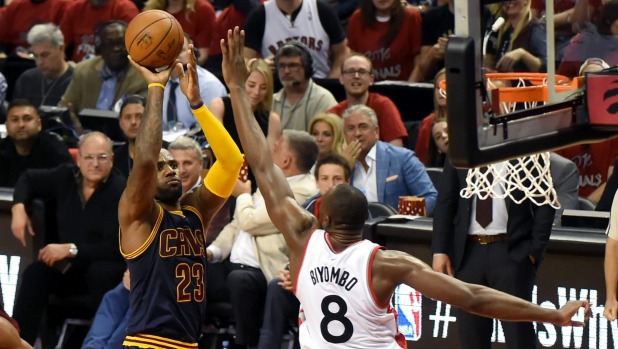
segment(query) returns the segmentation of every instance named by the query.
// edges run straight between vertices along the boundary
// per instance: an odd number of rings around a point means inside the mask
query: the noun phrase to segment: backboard
[[[569,80],[578,75],[580,66],[588,58],[599,57],[605,59],[612,65],[618,64],[618,55],[612,58],[607,45],[618,41],[609,31],[594,24],[601,22],[593,20],[581,21],[581,25],[570,25],[580,32],[564,39],[564,25],[556,32],[554,19],[564,21],[565,16],[554,15],[554,0],[546,0],[542,21],[545,32],[547,54],[545,92],[544,102],[528,109],[518,108],[512,111],[496,111],[490,108],[489,100],[491,96],[485,78],[490,69],[485,69],[486,62],[482,53],[486,30],[481,27],[481,9],[487,4],[482,0],[455,0],[455,36],[449,39],[445,55],[448,104],[449,142],[449,158],[456,167],[469,168],[563,147],[574,144],[604,140],[618,135],[618,124],[600,127],[590,124],[585,103],[585,87],[581,78],[579,83],[566,82],[572,87],[559,86],[556,72],[566,72]],[[604,5],[589,6],[598,17]],[[499,2],[492,6],[510,6]],[[588,0],[579,2],[588,4]]]

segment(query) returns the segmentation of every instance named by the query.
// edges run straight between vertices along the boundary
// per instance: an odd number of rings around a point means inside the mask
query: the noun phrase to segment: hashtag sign
[[[434,321],[433,336],[434,338],[438,337],[438,333],[440,328],[440,323],[444,323],[443,324],[442,338],[447,338],[448,332],[449,322],[456,322],[456,317],[450,315],[451,305],[445,304],[444,316],[442,313],[442,301],[437,301],[436,309],[436,313],[429,316],[430,321]]]

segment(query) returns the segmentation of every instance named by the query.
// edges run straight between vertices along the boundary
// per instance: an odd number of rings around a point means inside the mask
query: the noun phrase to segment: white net
[[[509,198],[518,204],[528,199],[538,206],[548,204],[557,209],[560,205],[554,187],[550,169],[550,154],[546,152],[527,156],[512,160],[469,169],[466,180],[468,186],[460,191],[460,195],[465,198],[470,198],[476,195],[483,200],[490,196],[494,198]]]

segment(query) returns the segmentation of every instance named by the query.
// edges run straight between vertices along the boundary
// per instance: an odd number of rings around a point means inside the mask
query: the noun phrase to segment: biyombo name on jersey
[[[350,277],[350,273],[340,268],[334,267],[323,266],[321,267],[317,267],[309,272],[313,285],[316,285],[318,283],[331,282],[343,287],[348,291],[349,291],[358,283],[358,279],[355,277]]]

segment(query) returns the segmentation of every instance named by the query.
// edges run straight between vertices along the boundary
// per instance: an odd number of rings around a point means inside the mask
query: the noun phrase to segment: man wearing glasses
[[[52,169],[30,169],[21,176],[15,186],[11,228],[14,236],[26,247],[27,241],[26,236],[41,233],[34,231],[27,210],[33,199],[38,198],[55,204],[55,217],[57,222],[55,226],[46,225],[45,245],[39,250],[38,259],[27,267],[22,277],[22,285],[17,295],[13,315],[20,325],[22,338],[33,345],[39,330],[39,325],[50,295],[63,296],[79,296],[84,316],[92,316],[105,292],[119,283],[126,267],[118,248],[118,202],[126,184],[124,177],[113,168],[113,156],[111,139],[99,132],[92,132],[83,136],[78,143],[79,152],[76,164],[64,164]],[[56,235],[49,234],[50,230],[57,231]]]
[[[382,141],[390,143],[396,146],[403,147],[403,141],[408,135],[404,125],[399,111],[394,103],[387,97],[377,93],[369,92],[369,87],[374,83],[374,76],[372,72],[372,63],[367,57],[361,54],[354,54],[347,58],[343,63],[341,67],[341,75],[338,80],[344,87],[346,94],[346,99],[327,111],[342,116],[345,110],[349,107],[355,105],[362,104],[367,106],[374,110],[378,119],[378,124],[380,131],[379,137]]]
[[[295,41],[290,41],[279,49],[275,57],[275,64],[279,78],[283,88],[273,95],[273,111],[279,114],[281,118],[282,129],[293,129],[303,131],[308,129],[311,119],[317,114],[323,112],[337,104],[333,95],[326,89],[314,83],[311,77],[313,73],[313,61],[308,48],[302,43]]]

